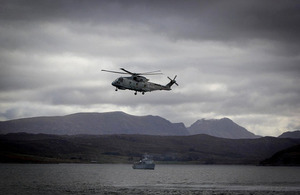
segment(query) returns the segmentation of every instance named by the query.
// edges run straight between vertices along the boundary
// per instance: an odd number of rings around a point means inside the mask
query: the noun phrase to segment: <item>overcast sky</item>
[[[277,136],[286,131],[300,129],[300,2],[292,0],[278,1],[243,0],[229,1],[114,1],[74,1],[70,0],[54,1],[30,1],[0,0],[0,121],[26,117],[64,115],[79,112],[98,112],[121,111],[134,115],[158,115],[172,122],[182,122],[187,126],[202,118],[210,119],[227,117],[255,134]],[[167,76],[173,77],[177,75],[178,87],[174,85],[172,91],[161,91],[135,95],[133,91],[116,91],[110,83],[120,75],[102,72],[101,68],[118,71],[121,67],[134,72],[162,71],[164,75],[148,77],[151,81],[162,84],[168,83]]]

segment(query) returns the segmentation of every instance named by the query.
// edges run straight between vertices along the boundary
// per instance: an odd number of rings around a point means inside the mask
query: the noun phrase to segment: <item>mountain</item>
[[[300,144],[300,139],[287,139],[270,137],[266,137],[255,139],[227,139],[214,137],[206,135],[180,136],[165,136],[143,135],[55,135],[16,133],[12,134],[0,135],[0,162],[76,162],[120,163],[131,163],[139,158],[145,153],[152,155],[155,161],[181,163],[212,164],[257,164],[261,161],[271,156],[278,151]]]
[[[279,136],[277,137],[282,138],[287,138],[300,139],[300,130],[298,130],[294,131],[286,132],[282,134]]]
[[[189,135],[183,123],[172,123],[165,119],[158,116],[135,116],[120,112],[109,112],[107,113],[80,113],[63,116],[43,117],[37,117],[20,119],[0,122],[0,133],[2,134],[22,132],[31,133],[39,133],[63,135],[88,134],[92,134],[96,135],[103,134],[138,134],[161,135]]]
[[[186,135],[205,134],[217,137],[236,139],[258,138],[259,137],[248,131],[244,128],[238,125],[228,118],[207,120],[203,119],[197,121],[188,128],[185,127],[183,123],[173,123],[161,117],[149,115],[147,116],[135,116],[127,114],[123,112],[108,112],[106,113],[79,113],[63,116],[40,117],[26,118],[0,122],[0,134],[24,132],[29,133],[38,133],[62,135],[91,134],[95,135],[116,134],[134,134],[157,135]]]
[[[190,134],[190,135],[201,134],[205,134],[217,137],[227,138],[234,139],[251,139],[260,137],[248,131],[244,128],[238,125],[231,120],[227,118],[223,118],[221,119],[214,119],[208,120],[204,119],[198,120],[194,123],[188,128],[187,128]]]

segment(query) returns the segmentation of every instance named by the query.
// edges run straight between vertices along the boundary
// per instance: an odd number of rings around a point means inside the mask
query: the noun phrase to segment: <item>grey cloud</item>
[[[79,111],[98,111],[120,109],[135,114],[154,114],[163,116],[172,121],[180,122],[184,120],[190,123],[197,119],[205,117],[232,117],[251,127],[251,123],[256,120],[262,129],[276,121],[284,121],[277,124],[281,129],[285,126],[290,128],[299,126],[300,122],[293,118],[299,115],[299,57],[299,3],[295,1],[227,1],[75,1],[10,1],[1,1],[0,12],[0,109],[3,110],[0,117],[7,119],[24,116],[58,114]],[[120,67],[127,68],[132,71],[141,72],[161,69],[166,75],[155,77],[150,77],[151,81],[164,84],[168,82],[166,76],[178,76],[179,87],[175,86],[172,92],[155,92],[144,95],[134,96],[132,91],[115,91],[110,82],[119,76],[100,72],[101,69],[116,69]],[[262,116],[270,117],[267,122],[260,121]],[[32,109],[23,105],[32,104]],[[287,116],[291,121],[287,122]]]
[[[17,1],[17,4],[12,1],[4,1],[1,9],[3,20],[17,21],[21,20],[32,21],[50,22],[54,20],[88,23],[92,25],[98,25],[110,23],[120,24],[125,22],[140,25],[146,24],[171,35],[178,35],[190,39],[191,37],[209,39],[215,40],[220,38],[227,39],[236,39],[240,37],[275,39],[295,39],[299,40],[297,36],[300,30],[299,23],[299,3],[295,1],[290,0],[282,2],[266,1],[237,1],[232,1],[131,1],[91,1],[87,2],[77,1]]]

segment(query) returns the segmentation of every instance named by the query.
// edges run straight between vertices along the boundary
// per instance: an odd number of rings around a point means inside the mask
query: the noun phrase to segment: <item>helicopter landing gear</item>
[[[142,95],[146,94],[144,93],[146,92],[142,92]]]
[[[115,91],[118,91],[118,88],[116,88]]]
[[[137,92],[135,92],[134,95],[137,95]]]

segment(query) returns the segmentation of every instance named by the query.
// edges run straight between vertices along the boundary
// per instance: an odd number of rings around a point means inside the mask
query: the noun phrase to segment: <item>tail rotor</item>
[[[175,79],[177,78],[177,75],[175,75],[175,76],[172,80],[170,77],[166,77],[171,81],[166,85],[169,87],[170,87],[174,84],[178,86],[178,84]]]

